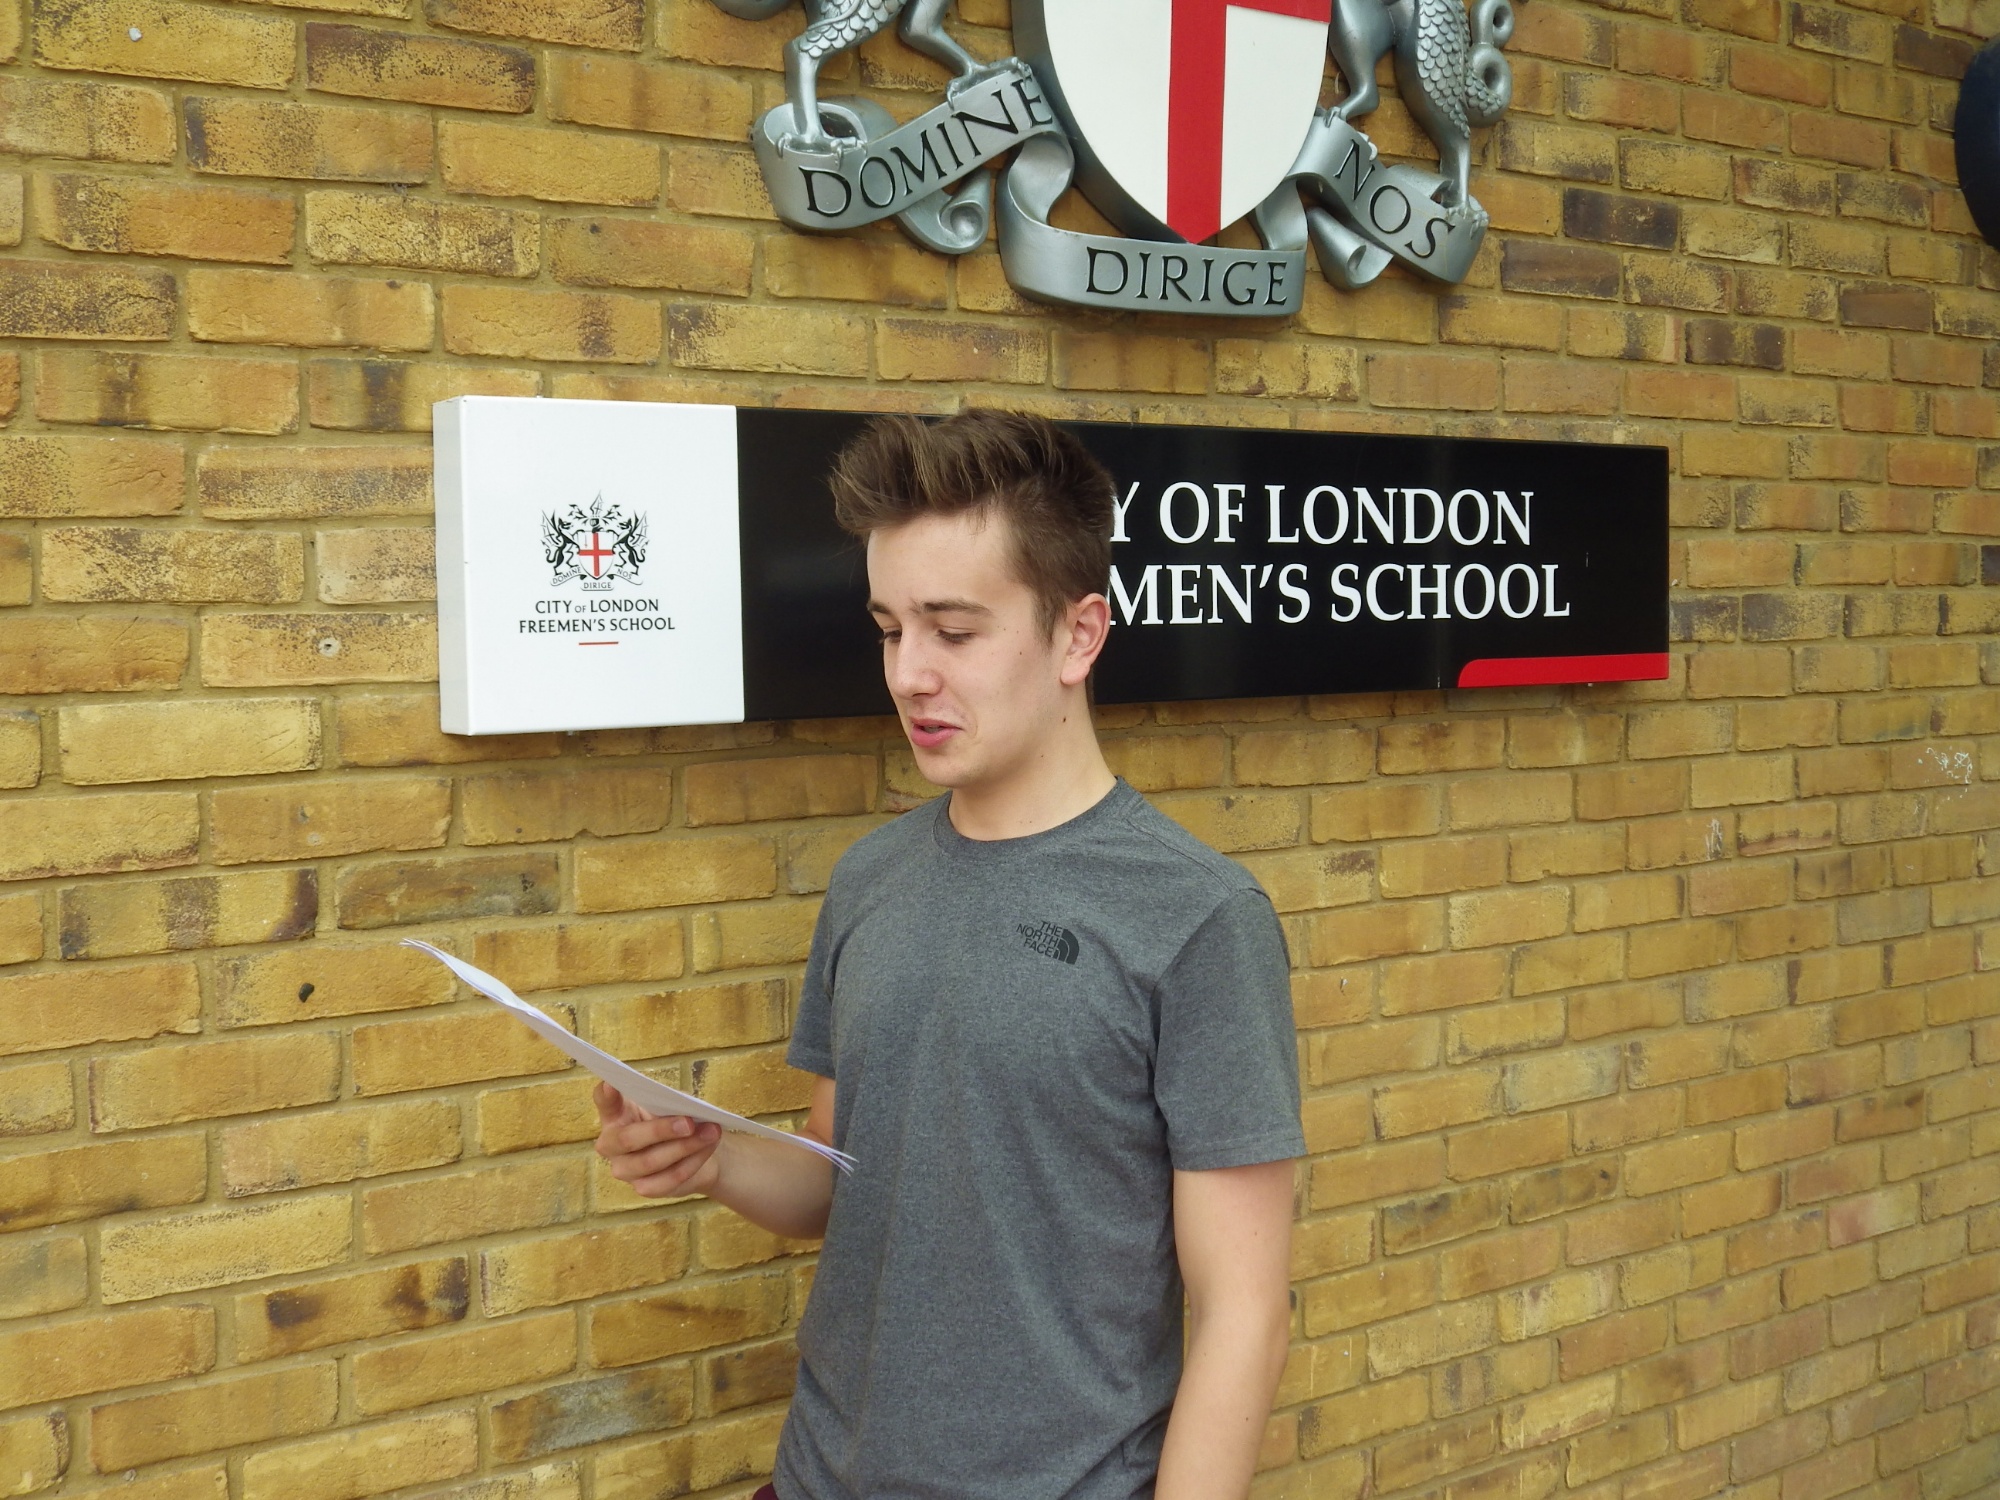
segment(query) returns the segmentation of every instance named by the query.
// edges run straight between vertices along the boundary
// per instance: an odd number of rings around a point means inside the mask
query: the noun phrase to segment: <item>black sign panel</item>
[[[1097,670],[1097,701],[1109,703],[1658,678],[1667,675],[1667,468],[1664,448],[1077,423],[1067,424],[1111,470],[1118,492],[1110,593],[1115,629]],[[835,527],[825,477],[839,448],[865,424],[864,416],[742,409],[738,416],[747,717],[752,719],[890,713],[873,623],[866,616],[863,550]]]

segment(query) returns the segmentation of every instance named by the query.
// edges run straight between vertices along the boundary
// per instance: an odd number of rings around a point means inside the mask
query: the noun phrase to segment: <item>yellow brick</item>
[[[212,859],[219,864],[322,857],[381,849],[403,850],[435,847],[443,842],[450,812],[448,783],[439,780],[395,778],[349,782],[333,781],[223,790],[212,794],[210,803]]]
[[[779,905],[727,908],[720,912],[698,914],[693,920],[693,969],[700,974],[721,969],[801,962],[807,954],[818,909],[816,900]]]
[[[59,602],[154,602],[205,603],[225,601],[275,603],[296,601],[303,590],[303,552],[298,538],[275,534],[235,534],[218,531],[95,526],[52,528],[44,533],[42,577],[43,597]]]
[[[427,448],[355,446],[338,448],[210,448],[197,461],[197,487],[203,514],[214,519],[252,520],[428,514],[432,508],[431,455]]]
[[[246,189],[173,185],[134,178],[103,178],[72,174],[36,174],[32,196],[38,232],[43,240],[77,251],[277,264],[291,257],[296,207],[289,198]]]
[[[1468,1070],[1376,1089],[1375,1110],[1378,1130],[1383,1139],[1391,1139],[1491,1117],[1498,1109],[1498,1073],[1492,1070]]]
[[[1568,893],[1560,888],[1537,889],[1483,893],[1453,897],[1450,904],[1450,928],[1453,947],[1468,948],[1551,937],[1563,931],[1568,921]]]
[[[149,439],[0,436],[0,516],[38,518],[78,516],[134,516],[171,514],[180,507],[184,461],[179,443]]]
[[[666,822],[671,808],[671,780],[666,770],[642,767],[577,770],[553,773],[515,772],[469,778],[462,784],[460,821],[465,842],[472,845],[568,840],[583,832],[601,837],[658,831]]]
[[[1297,797],[1281,793],[1189,794],[1158,798],[1155,805],[1196,837],[1225,852],[1287,846],[1298,842],[1302,821]]]
[[[70,1071],[66,1062],[34,1063],[0,1070],[0,1138],[46,1134],[70,1128],[75,1119]]]
[[[126,967],[42,972],[0,979],[0,1056],[196,1031],[199,1023],[200,991],[193,965],[183,962]]]
[[[1219,392],[1273,398],[1308,398],[1327,401],[1355,401],[1359,394],[1359,359],[1354,349],[1303,343],[1223,339],[1216,342],[1216,387]]]
[[[198,830],[196,799],[192,794],[137,793],[87,797],[47,797],[0,802],[0,880],[41,878],[46,876],[154,869],[195,863]]]
[[[328,348],[429,349],[435,323],[435,296],[430,286],[421,283],[274,272],[196,269],[187,277],[188,331],[196,341]],[[350,462],[369,456],[349,449],[343,454]]]
[[[27,711],[0,712],[0,787],[11,788],[33,787],[40,779],[42,768],[42,732],[40,715]]]
[[[457,987],[449,971],[425,954],[394,942],[356,947],[316,943],[216,960],[209,974],[216,1021],[221,1027],[254,1026],[439,1004],[452,999]]]
[[[593,1007],[590,1035],[597,1044],[623,1058],[647,1058],[721,1049],[782,1040],[787,1030],[784,982],[766,980],[599,1001]]]
[[[276,773],[317,768],[320,757],[319,705],[313,700],[221,700],[80,707],[63,710],[59,722],[62,776],[71,784],[96,784]]]
[[[532,396],[542,394],[540,374],[532,371],[379,360],[314,360],[307,368],[307,413],[313,427],[341,430],[390,431],[431,431],[433,403],[462,395]]]
[[[10,1421],[0,1421],[0,1472],[8,1476],[9,1493],[18,1495],[30,1493],[51,1487],[63,1476],[70,1456],[69,1434],[66,1419],[60,1411],[44,1415],[25,1417]]]
[[[161,340],[170,337],[178,303],[177,289],[172,275],[136,267],[65,262],[9,260],[0,269],[0,336],[117,341]]]
[[[1379,769],[1385,774],[1396,775],[1492,768],[1502,763],[1506,738],[1506,723],[1498,719],[1467,719],[1458,721],[1386,726],[1379,732]]]
[[[256,1451],[244,1459],[242,1477],[243,1500],[350,1500],[472,1473],[478,1465],[478,1428],[474,1413],[449,1411],[348,1429],[319,1438]]]
[[[509,36],[611,50],[637,51],[645,16],[641,0],[428,0],[427,13],[433,23],[459,30]]]
[[[543,1379],[574,1368],[577,1348],[575,1319],[565,1314],[549,1314],[428,1336],[363,1350],[353,1358],[355,1409],[363,1415],[374,1415]]]
[[[883,318],[877,322],[875,348],[878,374],[885,380],[905,380],[1039,385],[1045,380],[1047,368],[1046,335],[1032,328],[993,327],[931,319]]]
[[[1232,760],[1238,784],[1292,786],[1361,781],[1373,771],[1375,751],[1373,734],[1364,730],[1320,728],[1301,731],[1260,731],[1238,735],[1233,741]]]
[[[510,277],[533,276],[539,268],[539,215],[529,212],[329,189],[306,194],[306,245],[315,262],[387,266]]]
[[[1422,1375],[1411,1375],[1396,1379],[1371,1383],[1360,1389],[1310,1406],[1302,1410],[1300,1424],[1300,1452],[1308,1459],[1416,1425],[1425,1419],[1428,1408],[1427,1382]]]
[[[205,685],[231,687],[367,682],[433,681],[437,674],[436,620],[433,615],[358,612],[218,614],[205,618],[200,671]]]
[[[554,201],[636,206],[656,203],[662,184],[659,148],[643,142],[576,131],[522,127],[446,119],[439,125],[439,151],[444,185],[453,192],[500,197],[523,197]]]
[[[381,1023],[356,1028],[351,1039],[353,1090],[359,1097],[480,1080],[559,1071],[570,1066],[568,1058],[503,1011],[488,1006],[479,1011]],[[542,1008],[567,1027],[573,1025],[574,1013],[568,1006],[546,1005]]]
[[[661,222],[640,218],[559,218],[550,223],[550,267],[557,280],[573,285],[654,288],[743,296],[750,291],[754,240],[745,232],[715,226]]]
[[[45,350],[37,361],[36,413],[43,421],[85,423],[100,426],[274,434],[296,430],[299,413],[296,367],[284,362]]]
[[[120,1222],[100,1234],[100,1294],[107,1305],[324,1267],[347,1257],[351,1239],[351,1202],[343,1193],[260,1204],[211,1209],[149,1220]]]
[[[197,1453],[290,1437],[333,1426],[338,1409],[338,1385],[334,1363],[326,1362],[222,1381],[184,1386],[167,1392],[93,1407],[91,1414],[91,1457],[95,1468],[107,1472]]]
[[[1311,817],[1314,841],[1372,842],[1387,838],[1406,837],[1435,832],[1442,826],[1441,797],[1438,787],[1420,784],[1378,783],[1353,789],[1313,795]]]
[[[830,298],[896,306],[942,308],[946,300],[946,269],[940,258],[896,240],[816,237],[785,233],[764,240],[764,283],[767,291],[779,297]],[[999,331],[966,327],[958,330],[976,345],[980,336],[999,337]],[[887,320],[879,327],[903,330],[936,325]],[[886,378],[911,378],[906,374],[884,368]]]
[[[463,1259],[450,1258],[406,1264],[262,1292],[239,1294],[234,1300],[237,1359],[245,1362],[462,1320],[468,1306],[468,1267]]]
[[[585,985],[679,977],[683,967],[682,927],[674,918],[646,918],[567,921],[556,925],[518,926],[476,934],[471,955],[476,965],[506,977],[511,988],[523,993]]]
[[[735,142],[747,136],[755,101],[749,83],[711,69],[643,62],[627,58],[549,53],[549,117],[573,123]]]
[[[0,1318],[19,1319],[68,1310],[82,1305],[88,1296],[88,1267],[84,1241],[81,1235],[28,1236],[17,1233],[0,1242]]]
[[[171,99],[164,92],[149,88],[17,75],[0,80],[0,146],[15,155],[162,163],[172,162],[178,137]]]
[[[1194,395],[1207,392],[1210,360],[1208,345],[1198,340],[1149,335],[1099,333],[1059,330],[1053,341],[1053,382],[1060,390],[1131,391]]]
[[[535,97],[535,56],[520,48],[441,37],[325,23],[306,24],[307,85],[317,92],[517,114],[531,109]]]
[[[460,1118],[455,1102],[430,1100],[345,1108],[333,1112],[253,1122],[225,1128],[220,1133],[220,1173],[225,1193],[233,1197],[348,1181],[450,1163],[460,1156]]]
[[[605,1303],[590,1310],[590,1349],[593,1363],[601,1368],[616,1367],[746,1340],[775,1332],[784,1323],[789,1294],[787,1277],[764,1274]]]
[[[38,14],[34,40],[35,61],[49,67],[228,84],[232,86],[277,89],[287,87],[294,74],[295,28],[289,20],[168,0],[78,0],[74,3],[44,9]]]
[[[581,846],[575,853],[577,907],[586,912],[664,907],[770,896],[776,889],[776,849],[772,840],[742,835]],[[762,811],[782,798],[790,806],[815,795],[824,803],[840,790],[810,785],[766,785],[746,780],[738,787],[714,787],[711,810],[719,815],[705,821],[740,822],[743,814]],[[858,757],[840,758],[859,761],[872,774],[872,767]],[[767,816],[798,816],[781,810]],[[858,776],[850,792],[860,794]]]
[[[476,1100],[476,1127],[479,1146],[484,1155],[493,1156],[541,1146],[594,1139],[600,1128],[591,1092],[595,1081],[586,1076],[549,1083],[481,1091]]]
[[[688,824],[694,826],[857,813],[868,810],[874,798],[875,766],[872,757],[856,755],[828,755],[779,759],[706,763],[689,766],[684,774]]]
[[[1392,844],[1379,853],[1380,882],[1383,895],[1391,898],[1433,894],[1499,884],[1506,877],[1507,851],[1505,839],[1494,836],[1479,838]]]
[[[522,1241],[485,1250],[481,1256],[481,1304],[488,1316],[499,1316],[677,1280],[688,1269],[689,1239],[685,1218],[657,1218],[647,1222],[575,1234]]]
[[[33,564],[29,536],[20,532],[0,532],[0,607],[20,606],[31,602],[33,595]]]
[[[379,527],[375,528],[317,532],[314,539],[314,559],[320,601],[334,604],[390,603],[434,599],[436,591],[434,533],[428,528]]]
[[[650,301],[604,293],[532,291],[466,285],[447,287],[443,301],[443,340],[450,353],[544,360],[650,364],[658,360],[662,346],[659,309]]]
[[[811,1076],[789,1067],[784,1061],[783,1048],[773,1047],[698,1060],[689,1067],[690,1090],[703,1098],[738,1113],[759,1115],[805,1109],[810,1104]]]
[[[183,107],[189,143],[189,165],[197,172],[219,175],[405,183],[421,183],[428,178],[432,162],[431,133],[423,116],[379,110],[284,103],[226,97],[188,98]]]
[[[0,1410],[191,1375],[213,1367],[215,1348],[214,1313],[207,1307],[166,1307],[69,1320],[0,1333]]]
[[[92,1130],[106,1132],[330,1102],[340,1090],[341,1051],[336,1034],[292,1034],[160,1047],[92,1059],[89,1072]]]
[[[646,1495],[659,1493],[662,1484],[686,1494],[737,1481],[755,1480],[771,1472],[783,1418],[775,1412],[729,1421],[614,1450],[599,1458],[594,1466],[594,1493],[606,1500],[641,1500]]]
[[[339,926],[350,930],[469,917],[497,918],[544,915],[554,910],[558,900],[558,863],[554,854],[522,853],[493,856],[401,861],[343,869],[337,877],[334,896]]]
[[[682,1364],[560,1384],[493,1406],[491,1413],[492,1447],[497,1458],[511,1462],[578,1445],[686,1424],[693,1410],[691,1368]]]
[[[785,307],[746,307],[708,304],[672,306],[667,313],[669,354],[672,364],[687,368],[756,371],[787,375],[859,376],[868,373],[870,350],[869,326],[863,316]]]
[[[583,1161],[573,1159],[525,1161],[365,1189],[362,1194],[362,1247],[367,1254],[379,1254],[506,1231],[566,1222],[582,1214],[586,1178]]]

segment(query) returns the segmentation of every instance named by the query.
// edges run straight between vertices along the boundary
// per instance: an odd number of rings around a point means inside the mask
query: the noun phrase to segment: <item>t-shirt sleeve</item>
[[[1275,912],[1263,892],[1251,888],[1229,896],[1193,934],[1160,981],[1156,995],[1158,1030],[1155,1075],[1155,1097],[1166,1123],[1170,1158],[1176,1170],[1207,1170],[1287,1159],[1305,1154],[1287,951]]]
[[[826,1077],[835,1077],[832,1004],[832,897],[831,892],[820,906],[804,975],[799,1006],[786,1058],[792,1067]]]

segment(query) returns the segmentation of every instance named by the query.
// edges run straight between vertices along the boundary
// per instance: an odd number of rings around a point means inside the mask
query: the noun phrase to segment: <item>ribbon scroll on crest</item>
[[[1051,9],[1092,0],[1015,0],[1029,55],[980,64],[941,29],[946,0],[804,0],[812,24],[787,47],[788,99],[755,123],[752,143],[779,219],[797,230],[838,233],[893,218],[919,243],[939,253],[962,255],[982,246],[995,225],[1003,268],[1018,291],[1041,300],[1102,310],[1172,312],[1234,317],[1286,317],[1303,304],[1308,244],[1329,282],[1350,292],[1371,283],[1394,261],[1442,283],[1462,281],[1477,254],[1489,217],[1469,192],[1471,128],[1498,120],[1512,87],[1502,47],[1513,31],[1509,1],[1441,0],[1291,0],[1258,8],[1316,25],[1350,92],[1331,109],[1303,100],[1304,136],[1293,157],[1263,155],[1262,176],[1229,178],[1225,169],[1223,63],[1211,59],[1210,142],[1197,141],[1193,167],[1170,154],[1164,171],[1176,209],[1164,210],[1142,151],[1134,168],[1134,123],[1089,89],[1105,48],[1076,45],[1081,11],[1051,28]],[[818,99],[818,66],[901,15],[904,40],[955,69],[942,102],[904,124],[866,98]],[[1387,162],[1353,121],[1377,105],[1376,64],[1393,51],[1403,101],[1439,148],[1439,168]],[[1187,211],[1190,182],[1205,212],[1222,192],[1236,195],[1219,219],[1247,214],[1265,248],[1253,250],[1190,242],[1219,222]],[[1093,234],[1057,228],[1048,216],[1074,182],[1129,235]],[[785,0],[715,0],[734,15],[772,15]],[[1061,71],[1059,33],[1083,82]],[[1096,139],[1080,126],[1078,99],[1089,103]],[[1169,152],[1193,138],[1182,118]],[[996,188],[993,165],[1012,153]],[[1128,192],[1122,169],[1144,184]]]

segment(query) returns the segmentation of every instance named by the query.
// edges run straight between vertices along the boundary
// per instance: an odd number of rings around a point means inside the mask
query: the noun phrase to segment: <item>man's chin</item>
[[[925,747],[910,743],[917,770],[927,781],[941,788],[954,789],[964,786],[973,776],[956,735],[943,745],[935,747]]]

